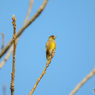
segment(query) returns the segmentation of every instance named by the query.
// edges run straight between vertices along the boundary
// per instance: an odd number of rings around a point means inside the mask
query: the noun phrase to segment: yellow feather
[[[49,61],[50,58],[51,58],[51,55],[52,55],[52,57],[54,56],[55,53],[55,50],[56,50],[56,42],[55,42],[55,38],[54,38],[55,36],[52,35],[52,36],[49,37],[48,41],[47,41],[47,43],[46,43],[46,58],[47,58],[47,62]],[[54,51],[54,52],[53,52]],[[54,53],[54,54],[53,53]]]

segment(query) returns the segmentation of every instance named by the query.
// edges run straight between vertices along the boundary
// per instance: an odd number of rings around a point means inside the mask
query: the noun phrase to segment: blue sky
[[[42,78],[33,94],[34,95],[68,95],[81,80],[95,67],[95,0],[60,0],[62,1],[54,0],[49,0],[47,5],[45,9],[39,17],[24,31],[19,40],[17,44],[16,54],[15,81],[15,95],[28,95],[30,91],[33,87],[37,79],[41,74],[46,64],[46,62],[45,45],[47,41],[49,36],[53,34],[53,35],[57,36],[56,41],[57,46],[55,55],[43,78]],[[15,0],[10,0],[10,2],[6,0],[7,1],[1,1],[0,4],[0,35],[3,31],[5,34],[5,45],[9,42],[12,37],[13,33],[12,18],[13,13],[17,19],[16,23],[17,29],[15,30],[19,31],[25,19],[28,8],[29,2],[31,1],[27,0],[19,0],[13,1]],[[6,91],[7,95],[10,95],[10,84],[11,80],[12,64],[12,54],[4,66],[0,71],[0,95],[3,95],[2,88],[2,87],[5,82],[7,89],[6,87]],[[79,90],[76,94],[77,95],[94,95],[93,90],[95,87],[95,75],[85,83]],[[37,1],[39,0],[34,0],[33,7],[30,16],[30,18],[35,14],[41,4],[42,4],[43,0]],[[1,46],[2,42],[2,36],[0,36],[0,46]],[[3,59],[5,55],[4,55],[1,60],[3,60]]]

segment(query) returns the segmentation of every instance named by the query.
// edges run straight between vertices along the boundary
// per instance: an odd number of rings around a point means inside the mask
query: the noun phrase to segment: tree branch
[[[0,70],[2,68],[10,56],[13,50],[13,44],[12,44],[9,50],[4,59],[0,64]],[[18,42],[19,38],[18,37],[16,41]]]
[[[82,80],[74,89],[73,89],[69,95],[74,95],[79,89],[83,84],[87,82],[87,79],[88,81],[90,77],[91,78],[95,73],[95,68]]]
[[[29,95],[32,95],[37,86],[39,82],[42,78],[46,72],[46,70],[51,62],[53,60],[50,59],[48,63],[47,62],[46,66],[43,71],[39,78],[37,80],[34,86],[30,92]]]
[[[44,9],[48,1],[49,0],[44,0],[43,4],[41,6],[38,10],[36,14],[27,22],[24,24],[18,32],[16,36],[17,39],[27,27],[39,16]],[[3,48],[0,54],[0,58],[4,55],[12,44],[13,43],[13,39],[11,39],[9,43],[8,43],[4,49]]]
[[[10,49],[4,59],[0,64],[0,70],[4,65],[6,61],[7,61],[13,50],[13,44],[10,48]]]
[[[11,95],[14,95],[14,83],[15,71],[15,59],[16,47],[17,42],[16,41],[16,20],[14,14],[12,18],[13,19],[13,23],[12,21],[14,29],[14,33],[13,37],[14,45],[13,58],[13,63],[12,72],[11,75],[12,73],[11,80],[11,86],[10,87],[11,91]]]
[[[0,64],[0,70],[4,65],[6,61],[7,61],[13,50],[13,44],[12,44],[7,54],[4,59]],[[28,10],[25,21],[24,23],[28,21],[29,15],[30,14],[33,3],[33,0],[30,0],[30,2]],[[2,33],[2,50],[4,46],[4,33]],[[18,37],[16,41],[18,42],[19,38]]]
[[[4,47],[4,43],[5,45],[4,38],[4,33],[2,33],[2,44],[1,51]]]
[[[35,0],[30,0],[30,5],[29,3],[28,11],[26,17],[24,24],[28,21],[30,13],[31,13],[32,5],[33,7],[33,1]]]

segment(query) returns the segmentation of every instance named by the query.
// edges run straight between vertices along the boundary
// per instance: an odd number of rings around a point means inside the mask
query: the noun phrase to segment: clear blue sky
[[[30,91],[33,87],[37,79],[41,74],[46,64],[45,44],[48,39],[49,36],[53,34],[53,35],[57,36],[56,41],[57,46],[56,53],[53,59],[52,58],[52,62],[47,70],[47,72],[41,80],[33,94],[34,95],[68,95],[81,80],[95,67],[95,0],[59,0],[61,1],[55,0],[49,0],[49,1],[45,9],[39,17],[24,31],[20,38],[20,39],[17,44],[16,54],[15,81],[15,95],[28,95]],[[2,43],[2,38],[1,33],[4,32],[5,34],[5,45],[9,42],[12,37],[13,33],[12,19],[12,15],[14,14],[17,20],[16,22],[17,26],[17,32],[21,27],[25,19],[28,8],[29,2],[31,1],[27,0],[13,0],[7,1],[2,0],[0,3],[0,47]],[[10,95],[10,84],[11,80],[12,62],[12,54],[4,66],[0,71],[0,95],[2,95],[2,87],[4,83],[6,84],[7,88],[7,95]],[[82,86],[76,94],[77,95],[94,95],[93,92],[94,87],[95,89],[95,74],[93,77]],[[43,0],[34,0],[34,2],[31,14],[30,15],[30,19],[39,7],[42,4]],[[4,56],[2,59],[3,60]]]

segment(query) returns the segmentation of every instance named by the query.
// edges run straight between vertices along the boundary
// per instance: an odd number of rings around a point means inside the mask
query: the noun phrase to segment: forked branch
[[[39,16],[44,9],[48,1],[49,0],[44,0],[43,4],[41,6],[38,10],[36,14],[28,21],[24,24],[18,32],[16,36],[16,38],[20,37],[20,36],[27,27]],[[0,54],[0,58],[6,53],[9,48],[13,43],[13,39],[11,39],[9,43],[8,43],[4,49],[3,48]]]

